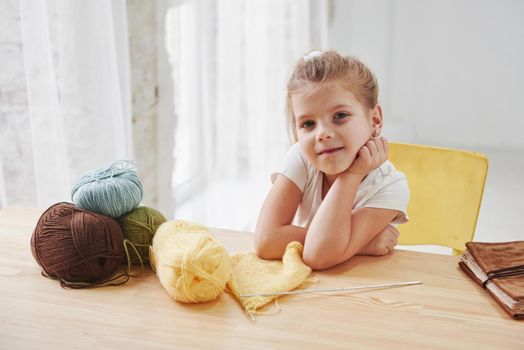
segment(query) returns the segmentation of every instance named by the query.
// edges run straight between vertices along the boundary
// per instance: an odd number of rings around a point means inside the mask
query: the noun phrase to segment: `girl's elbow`
[[[331,264],[327,262],[318,260],[316,259],[311,259],[305,258],[304,261],[305,264],[315,271],[324,270],[329,268],[335,265],[336,264]]]
[[[322,253],[304,249],[303,258],[303,262],[307,265],[313,270],[324,270],[335,266],[347,260],[354,255],[348,256],[341,252],[333,252],[330,254]]]
[[[255,245],[255,252],[258,257],[262,259],[269,259],[269,252],[268,247],[260,242],[256,242]]]
[[[322,254],[318,254],[318,253],[313,251],[304,249],[303,254],[303,262],[313,270],[323,270],[331,267],[335,265],[337,265],[333,263]]]
[[[255,252],[259,258],[264,259],[271,259],[271,246],[267,237],[263,234],[257,230],[256,232],[255,230],[255,237],[254,244]]]

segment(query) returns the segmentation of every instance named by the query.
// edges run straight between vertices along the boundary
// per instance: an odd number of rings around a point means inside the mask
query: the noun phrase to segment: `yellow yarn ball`
[[[206,227],[197,224],[182,220],[174,220],[170,221],[167,221],[158,227],[153,239],[153,246],[163,246],[166,239],[168,239],[171,235],[175,233],[186,232],[186,233],[193,232],[208,233],[209,232]]]
[[[209,233],[205,227],[182,221],[168,221],[161,225],[154,236],[152,249],[150,251],[150,261],[162,285],[173,299],[177,301],[189,303],[207,302],[215,299],[223,292],[231,274],[231,259],[227,252]]]

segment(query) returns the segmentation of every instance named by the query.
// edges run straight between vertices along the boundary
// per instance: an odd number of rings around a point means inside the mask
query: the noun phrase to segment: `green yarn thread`
[[[127,240],[133,245],[134,249],[130,250],[125,258],[128,260],[128,264],[138,264],[142,265],[144,261],[149,261],[149,247],[152,243],[154,235],[159,226],[167,220],[158,210],[145,206],[140,206],[126,214],[117,220],[121,227],[125,238]]]

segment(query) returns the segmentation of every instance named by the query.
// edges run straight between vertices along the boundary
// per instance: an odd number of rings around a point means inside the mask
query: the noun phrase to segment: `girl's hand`
[[[366,255],[371,255],[378,256],[385,255],[392,251],[397,244],[397,240],[399,236],[399,231],[395,227],[390,224],[382,231],[369,243],[357,254]]]
[[[361,175],[367,175],[371,171],[378,167],[387,160],[388,150],[388,144],[387,140],[383,137],[376,137],[368,141],[359,151],[355,159],[348,169],[347,171],[354,174]]]

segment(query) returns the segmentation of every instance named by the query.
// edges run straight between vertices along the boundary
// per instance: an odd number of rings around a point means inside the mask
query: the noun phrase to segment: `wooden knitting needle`
[[[411,281],[409,282],[403,282],[384,284],[369,285],[350,287],[331,289],[314,289],[285,292],[262,293],[260,294],[250,294],[240,295],[241,298],[248,297],[268,296],[285,295],[289,295],[306,293],[329,292],[334,292],[355,290],[368,289],[388,288],[404,286],[422,284],[422,282],[418,281]]]

